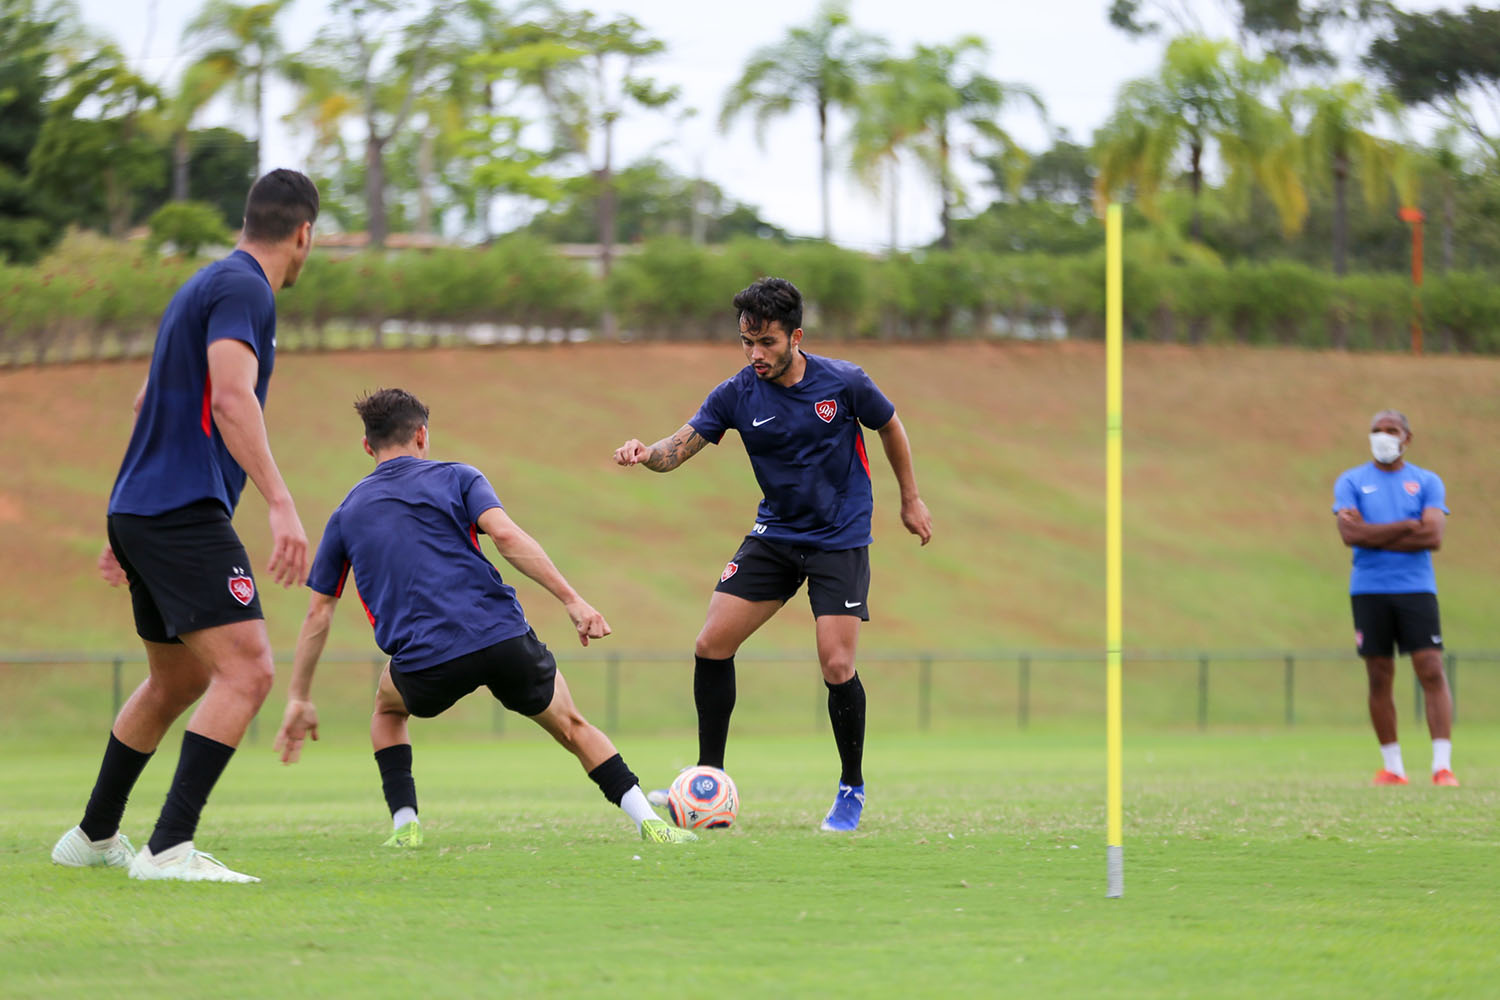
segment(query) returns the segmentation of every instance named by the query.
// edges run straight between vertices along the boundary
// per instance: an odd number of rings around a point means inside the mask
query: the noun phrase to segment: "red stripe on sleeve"
[[[469,527],[469,533],[471,541],[476,550],[482,551],[478,538],[477,525],[473,523]]]
[[[871,476],[870,468],[867,453],[862,435],[856,435],[856,450],[866,473],[867,477]]]
[[[333,597],[342,597],[344,588],[346,584],[351,567],[351,563],[345,559]]]
[[[212,430],[211,393],[212,389],[211,376],[205,378],[205,386],[202,404],[201,423],[202,430],[205,436],[211,436]]]

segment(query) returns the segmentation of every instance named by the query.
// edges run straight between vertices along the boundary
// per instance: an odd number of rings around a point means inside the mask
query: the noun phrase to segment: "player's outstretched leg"
[[[828,713],[841,764],[841,775],[834,803],[819,826],[825,832],[853,832],[858,828],[865,799],[865,791],[862,767],[866,713],[866,694],[853,662],[861,619],[847,615],[822,615],[816,621],[819,658],[828,695]]]
[[[388,663],[379,681],[370,730],[375,760],[381,777],[383,794],[392,817],[393,831],[381,846],[397,848],[416,848],[423,844],[424,836],[418,816],[416,791],[412,771],[412,751],[407,722],[410,715],[404,700],[392,681]]]
[[[150,840],[133,860],[128,874],[134,879],[231,882],[256,882],[260,879],[233,871],[207,853],[195,849],[193,840],[203,807],[249,725],[265,699],[274,678],[274,665],[264,621],[258,619],[211,627],[182,635],[184,642],[199,660],[212,666],[212,681],[187,726],[175,775]]]
[[[531,717],[562,745],[575,755],[607,799],[622,809],[636,824],[643,840],[659,843],[681,843],[694,841],[698,838],[689,831],[680,831],[666,823],[652,809],[641,789],[636,775],[631,771],[606,735],[586,721],[577,710],[562,674],[558,671],[555,675],[552,699],[545,710]],[[663,828],[671,830],[670,834],[664,833]]]
[[[167,730],[205,691],[210,681],[210,671],[186,646],[143,640],[150,672],[126,702],[112,726],[97,778],[79,825],[64,833],[52,850],[52,860],[57,864],[70,867],[129,867],[136,849],[118,829],[132,789]]]

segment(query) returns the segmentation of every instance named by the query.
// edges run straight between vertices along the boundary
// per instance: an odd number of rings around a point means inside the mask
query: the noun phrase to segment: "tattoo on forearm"
[[[643,463],[647,468],[657,472],[667,472],[676,468],[703,448],[708,442],[689,425],[685,425],[674,434],[652,445],[648,456]]]

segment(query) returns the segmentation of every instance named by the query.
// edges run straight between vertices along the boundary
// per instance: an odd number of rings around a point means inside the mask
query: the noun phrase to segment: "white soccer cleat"
[[[153,856],[148,845],[137,853],[129,869],[129,878],[141,880],[162,880],[223,882],[234,883],[258,883],[260,878],[233,871],[208,853],[196,850],[190,840],[168,849],[158,856]]]
[[[127,868],[131,865],[136,853],[128,838],[118,832],[112,837],[95,845],[79,827],[75,826],[61,837],[52,850],[51,859],[56,864],[68,867],[106,867]]]

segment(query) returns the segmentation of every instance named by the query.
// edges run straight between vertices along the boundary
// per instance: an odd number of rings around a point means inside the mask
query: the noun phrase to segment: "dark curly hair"
[[[366,438],[372,450],[378,451],[392,445],[403,445],[411,441],[419,428],[427,425],[430,410],[411,393],[395,388],[381,388],[355,401],[354,407],[363,420]]]
[[[767,277],[757,281],[738,293],[733,300],[733,305],[749,332],[758,333],[771,323],[779,324],[788,335],[800,328],[802,323],[803,305],[801,293],[791,282],[781,278]]]

